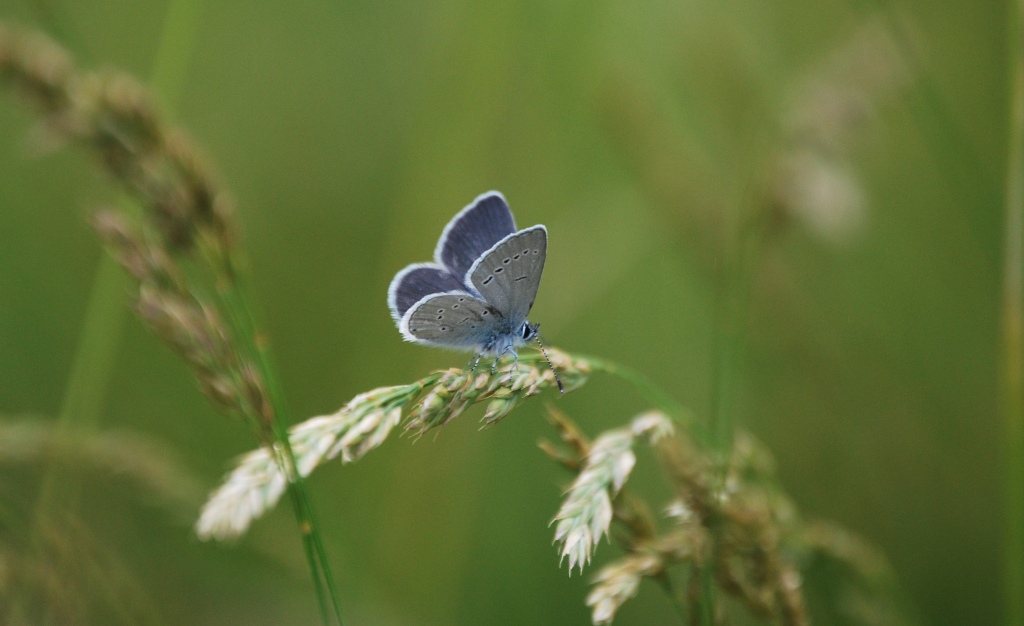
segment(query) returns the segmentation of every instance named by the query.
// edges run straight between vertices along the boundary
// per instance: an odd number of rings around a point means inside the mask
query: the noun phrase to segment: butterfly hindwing
[[[400,321],[408,309],[427,295],[465,289],[462,278],[451,274],[445,267],[430,263],[411,264],[395,276],[389,288],[388,297],[388,303],[392,316],[396,321]]]
[[[444,229],[435,250],[435,262],[448,268],[450,272],[461,279],[477,259],[500,240],[515,232],[516,228],[513,216],[504,198],[500,193],[493,191],[479,196],[455,216]]]
[[[547,233],[545,226],[538,225],[507,236],[482,255],[469,269],[466,282],[478,291],[488,303],[494,306],[515,327],[524,322],[533,305],[538,289],[546,257]]]
[[[402,318],[400,329],[406,340],[415,342],[456,349],[484,350],[493,339],[495,326],[502,325],[500,312],[485,302],[464,291],[454,291],[425,297],[411,307]]]

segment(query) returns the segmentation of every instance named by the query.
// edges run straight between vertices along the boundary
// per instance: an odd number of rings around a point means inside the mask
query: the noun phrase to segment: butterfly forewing
[[[509,320],[514,327],[525,321],[536,297],[546,257],[547,235],[545,227],[538,225],[518,232],[505,238],[475,262],[468,273],[468,281],[483,297]]]
[[[496,243],[516,230],[513,216],[503,196],[497,192],[489,192],[479,196],[452,219],[443,231],[435,251],[435,261],[445,266],[456,276],[462,279],[475,261]]]
[[[466,292],[450,292],[424,298],[407,311],[402,320],[401,330],[407,340],[458,349],[470,349],[479,350],[489,343],[494,333],[494,328],[499,322],[501,315],[495,308]]]

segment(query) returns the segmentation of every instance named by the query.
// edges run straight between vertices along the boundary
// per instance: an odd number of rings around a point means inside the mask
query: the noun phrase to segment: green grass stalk
[[[265,343],[258,337],[252,318],[254,309],[235,273],[217,291],[235,324],[239,350],[250,354],[267,382],[270,399],[274,410],[272,427],[275,440],[281,443],[285,457],[279,460],[289,478],[289,489],[313,580],[323,624],[342,624],[339,605],[325,549],[305,485],[297,471],[287,435],[287,408]],[[123,298],[127,285],[126,278],[112,258],[105,256],[100,262],[60,415],[61,426],[76,432],[94,430],[112,368],[125,313]],[[166,110],[172,110],[181,92],[204,6],[202,0],[172,0],[167,9],[149,84]],[[46,474],[36,511],[36,520],[46,522],[57,505],[68,506],[67,496],[78,489],[78,483],[52,467]],[[139,213],[139,208],[126,198],[121,201],[127,213]],[[234,269],[229,259],[215,259],[219,266]],[[62,32],[68,32],[71,25],[60,21]]]
[[[771,216],[755,171],[740,198],[737,229],[733,247],[724,251],[727,260],[720,287],[714,327],[713,348],[714,359],[711,401],[705,443],[717,458],[716,463],[720,464],[711,488],[717,492],[724,490],[728,459],[733,447],[738,389],[738,382],[741,377],[748,332],[748,323],[754,283]],[[699,622],[704,626],[715,625],[716,602],[713,565],[709,563],[699,569],[700,590]],[[762,152],[758,141],[753,141],[750,150],[752,164],[762,162],[757,156]]]
[[[99,260],[57,422],[59,429],[64,432],[91,433],[96,429],[118,348],[127,311],[124,300],[129,281],[114,259],[105,254]],[[51,464],[44,475],[35,514],[36,520],[49,520],[59,502],[61,507],[75,506],[79,484],[68,470],[60,468],[58,464]]]
[[[1024,0],[1015,0],[1009,3],[1010,29],[1008,36],[1010,101],[1008,154],[1007,158],[1005,239],[1003,253],[1002,322],[1001,403],[1004,425],[1004,558],[1003,569],[1004,623],[1008,626],[1024,626],[1024,37]]]
[[[340,626],[343,622],[333,574],[305,480],[298,471],[295,456],[288,433],[289,418],[288,408],[268,343],[259,331],[254,319],[254,308],[243,274],[232,265],[228,269],[232,278],[219,286],[218,294],[240,331],[238,339],[245,342],[244,349],[251,353],[266,382],[268,395],[273,406],[275,418],[272,425],[275,437],[284,450],[284,459],[279,459],[288,478],[289,486],[288,490],[302,538],[304,550],[310,567],[322,620],[325,625],[332,623],[332,618]]]
[[[881,15],[903,60],[908,66],[911,78],[910,93],[907,103],[936,166],[940,170],[949,190],[962,205],[979,207],[966,213],[967,223],[973,236],[981,241],[998,232],[998,207],[1001,201],[998,175],[983,164],[976,147],[956,118],[934,68],[915,41],[919,37],[902,14],[902,5],[891,0],[849,0],[849,4],[862,20]],[[989,252],[990,246],[983,245],[978,248],[986,254],[985,260],[995,270],[999,262],[996,251]]]
[[[678,402],[639,371],[609,360],[589,355],[577,355],[578,357],[587,360],[595,371],[600,371],[618,377],[632,386],[635,390],[655,407],[662,411],[686,427],[697,426],[690,411]]]
[[[193,52],[202,14],[205,8],[205,0],[172,0],[167,9],[149,83],[150,88],[155,92],[167,113],[172,115],[182,92],[190,58]]]
[[[741,371],[747,336],[749,314],[754,281],[767,227],[767,216],[761,206],[754,206],[747,214],[742,216],[735,249],[727,266],[720,293],[715,327],[714,374],[707,444],[715,451],[725,455],[731,448],[735,423],[737,384]]]

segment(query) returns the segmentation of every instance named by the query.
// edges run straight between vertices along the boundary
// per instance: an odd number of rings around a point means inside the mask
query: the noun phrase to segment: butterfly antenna
[[[542,341],[542,338],[539,332],[539,326],[538,324],[536,335],[536,340],[539,347],[553,374],[560,393],[564,395],[565,391],[564,386],[553,365]]]

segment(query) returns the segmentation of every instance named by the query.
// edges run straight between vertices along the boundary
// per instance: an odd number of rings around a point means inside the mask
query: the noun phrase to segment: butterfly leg
[[[512,352],[514,360],[512,365],[509,370],[507,379],[506,380],[506,384],[511,387],[513,380],[513,376],[518,373],[518,352],[510,348],[507,350]]]
[[[493,374],[497,366],[500,361],[506,354],[510,352],[514,355],[516,355],[515,349],[510,345],[506,345],[499,354],[498,353],[492,365],[492,372]]]
[[[498,364],[503,356],[507,353],[511,352],[514,358],[513,363],[508,373],[508,378],[506,382],[510,382],[513,376],[518,370],[518,353],[512,346],[508,346],[500,353],[496,357],[492,363],[491,370],[492,376],[496,373]]]
[[[469,369],[471,373],[475,373],[483,354],[482,352],[475,355],[475,357],[471,359],[467,365],[467,369]]]

